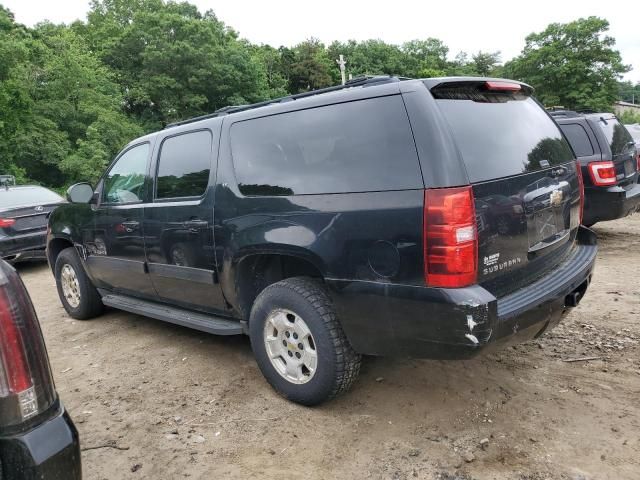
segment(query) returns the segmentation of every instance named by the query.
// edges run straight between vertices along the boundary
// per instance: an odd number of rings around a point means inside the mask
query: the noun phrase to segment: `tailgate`
[[[576,163],[571,163],[524,175],[475,184],[473,188],[476,201],[476,215],[478,226],[479,248],[478,282],[498,297],[529,284],[558,266],[572,247],[579,224],[580,197]]]
[[[448,123],[474,192],[478,235],[478,282],[494,295],[500,297],[530,284],[562,263],[574,244],[580,220],[580,186],[573,152],[555,123],[538,103],[532,99],[530,87],[510,81],[489,81],[473,79],[447,82],[430,89],[440,110]]]

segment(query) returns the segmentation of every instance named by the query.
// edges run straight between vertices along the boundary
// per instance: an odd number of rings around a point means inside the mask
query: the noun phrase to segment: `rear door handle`
[[[126,221],[121,223],[128,233],[130,233],[134,230],[138,229],[139,225],[140,225],[138,221]]]
[[[194,231],[197,230],[207,228],[209,224],[208,223],[207,221],[198,219],[193,219],[188,221],[184,222],[184,226],[190,230]]]

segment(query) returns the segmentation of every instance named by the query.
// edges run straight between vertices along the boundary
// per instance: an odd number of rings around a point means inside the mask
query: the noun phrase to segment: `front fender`
[[[67,204],[59,207],[53,211],[48,220],[47,236],[46,245],[47,259],[52,270],[53,270],[57,256],[61,250],[67,246],[74,246],[78,248],[81,259],[84,264],[83,237],[83,230],[93,228],[93,211],[91,206],[87,204]]]

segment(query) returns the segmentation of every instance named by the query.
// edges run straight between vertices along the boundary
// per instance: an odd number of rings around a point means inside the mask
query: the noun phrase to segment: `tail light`
[[[23,284],[15,271],[5,263],[0,261],[0,429],[16,425],[47,410],[55,401],[56,396],[49,365],[47,355],[37,317]]]
[[[640,172],[640,151],[639,149],[637,156],[637,171]]]
[[[615,185],[617,181],[616,176],[615,167],[612,161],[599,161],[589,163],[588,166],[589,173],[592,181],[595,186],[608,186]]]
[[[584,186],[584,181],[583,177],[581,164],[576,160],[576,169],[580,194],[580,204],[579,219],[579,223],[582,224],[584,211],[584,201],[585,197]]]
[[[15,223],[15,219],[9,218],[0,218],[0,228],[10,227],[11,226]]]
[[[486,81],[485,84],[485,90],[495,91],[516,92],[522,89],[521,85],[517,83],[504,81]]]
[[[423,229],[425,283],[429,286],[451,288],[468,286],[476,282],[477,276],[477,256],[478,244],[474,201],[472,188],[470,186],[438,189],[429,189],[425,191]]]

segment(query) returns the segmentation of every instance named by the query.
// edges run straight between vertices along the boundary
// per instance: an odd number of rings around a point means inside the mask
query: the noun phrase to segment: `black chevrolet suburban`
[[[633,138],[622,123],[612,113],[581,113],[565,110],[555,110],[550,113],[559,125],[574,150],[582,169],[585,185],[584,225],[591,226],[598,222],[619,219],[640,210],[640,153],[637,149]]]
[[[229,107],[208,116],[182,122],[130,142],[95,185],[77,184],[67,192],[71,203],[54,210],[49,222],[48,257],[65,310],[77,320],[98,316],[105,305],[223,336],[248,333],[259,367],[271,385],[288,399],[307,405],[318,404],[348,389],[358,375],[362,354],[449,359],[468,358],[492,345],[535,337],[557,324],[570,307],[577,306],[591,279],[597,248],[594,234],[581,225],[583,181],[571,149],[555,123],[532,96],[532,88],[519,82],[482,78],[439,78],[418,80],[378,77],[356,80],[340,86],[247,106]]]

